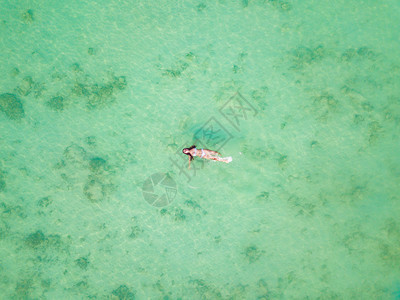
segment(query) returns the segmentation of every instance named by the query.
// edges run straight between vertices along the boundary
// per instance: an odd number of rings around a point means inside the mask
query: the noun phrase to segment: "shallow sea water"
[[[0,225],[0,299],[400,299],[400,138],[400,33],[399,27],[400,5],[398,1],[286,1],[282,0],[196,1],[10,1],[0,0]],[[181,149],[194,144],[234,157],[231,164],[194,159],[190,171]]]

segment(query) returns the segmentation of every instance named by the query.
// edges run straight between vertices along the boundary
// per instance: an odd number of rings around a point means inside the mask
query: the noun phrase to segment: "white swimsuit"
[[[201,149],[202,153],[202,154],[200,158],[203,158],[205,154],[203,148]],[[198,149],[194,148],[195,152],[193,156],[197,156],[197,150]]]

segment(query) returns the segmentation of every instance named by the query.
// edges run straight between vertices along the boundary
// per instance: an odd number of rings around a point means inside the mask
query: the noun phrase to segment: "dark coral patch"
[[[0,192],[4,190],[5,190],[6,186],[6,183],[5,176],[1,170],[0,168]]]
[[[104,159],[99,157],[95,157],[95,158],[90,159],[89,166],[89,168],[92,173],[96,173],[98,174],[104,172],[102,171],[107,171],[108,167],[107,168],[107,163]]]
[[[61,96],[55,96],[57,97],[52,97],[47,103],[46,101],[46,105],[53,110],[58,111],[63,111],[64,109],[64,98]]]
[[[135,299],[135,291],[133,291],[130,289],[125,285],[120,285],[116,290],[112,291],[112,295],[116,297],[120,300],[131,300]]]
[[[26,96],[30,94],[34,85],[34,82],[32,78],[33,77],[27,76],[25,77],[24,77],[22,81],[16,89],[16,92],[21,96]]]
[[[19,97],[14,94],[8,93],[4,93],[0,95],[0,111],[4,112],[7,117],[11,120],[21,120],[25,115],[22,102],[21,101]]]
[[[75,261],[75,262],[78,266],[79,267],[83,270],[86,270],[89,264],[89,261],[87,257],[82,257],[76,260]]]
[[[99,180],[95,177],[89,176],[88,180],[85,185],[83,191],[85,196],[92,202],[98,202],[104,199],[106,194],[105,189],[101,181]]]
[[[32,248],[36,248],[43,244],[47,240],[45,236],[42,231],[39,230],[29,235],[25,238],[25,244],[30,247]]]

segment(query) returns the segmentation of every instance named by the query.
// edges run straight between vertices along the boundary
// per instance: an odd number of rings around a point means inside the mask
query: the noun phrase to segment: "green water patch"
[[[85,142],[88,146],[92,147],[96,147],[97,145],[97,140],[95,136],[88,136],[87,138],[86,136]]]
[[[308,197],[304,197],[294,194],[292,194],[288,196],[287,201],[289,208],[293,210],[295,213],[295,217],[300,216],[311,217],[315,215],[326,205],[326,200],[322,197],[317,196],[306,198]]]
[[[6,188],[6,176],[4,171],[0,168],[0,192],[3,192]]]
[[[58,251],[64,252],[68,252],[69,245],[63,239],[60,235],[56,234],[45,234],[40,230],[31,233],[27,235],[24,239],[24,243],[26,247],[31,250],[35,250],[46,251],[49,249],[54,249]]]
[[[269,90],[268,86],[264,85],[259,88],[260,89],[255,89],[250,92],[250,103],[256,104],[255,105],[255,107],[257,111],[266,111],[266,110],[268,106],[268,98]]]
[[[234,74],[242,73],[246,71],[245,64],[246,66],[246,58],[248,57],[248,53],[244,52],[240,52],[242,53],[239,53],[238,57],[232,67],[232,70]]]
[[[126,285],[121,285],[116,289],[111,292],[111,295],[115,297],[120,300],[134,300],[135,298],[136,291]]]
[[[9,76],[13,78],[18,76],[20,73],[20,72],[19,68],[15,67],[14,68],[13,67],[9,73]]]
[[[347,47],[343,49],[322,45],[313,47],[302,45],[294,48],[284,59],[285,65],[289,65],[289,72],[298,85],[303,95],[308,99],[304,102],[299,104],[303,110],[322,124],[336,123],[340,120],[348,123],[358,135],[364,138],[362,148],[379,145],[379,142],[387,138],[387,131],[400,123],[400,102],[398,97],[393,95],[400,91],[393,77],[398,73],[398,63],[383,54],[371,46]],[[320,76],[313,75],[320,72]]]
[[[196,57],[196,56],[193,52],[189,52],[177,58],[175,62],[173,62],[170,66],[166,67],[165,68],[163,62],[159,62],[156,66],[161,72],[162,75],[165,76],[172,78],[177,78],[181,77],[186,70],[192,65]]]
[[[89,259],[88,256],[84,256],[86,257],[81,257],[75,260],[75,264],[82,270],[87,270],[90,262],[89,263]]]
[[[37,203],[37,206],[41,208],[46,208],[53,203],[53,199],[50,197],[43,197],[39,199]]]
[[[382,229],[383,234],[381,238],[380,245],[380,257],[384,265],[390,268],[392,266],[400,264],[400,222],[392,218],[388,218],[385,223]]]
[[[88,159],[88,155],[85,149],[82,147],[76,144],[71,144],[71,145],[65,148],[63,154],[63,160],[61,161],[66,162],[72,164],[84,164],[86,163]]]
[[[379,108],[372,104],[373,99],[368,96],[364,96],[354,88],[351,88],[350,82],[346,82],[348,83],[342,87],[341,92],[346,102],[350,104],[354,110],[353,113],[352,121],[355,127],[360,129],[365,137],[366,141],[370,144],[376,144],[379,139],[383,137],[385,133],[384,128],[389,123],[396,124],[400,118],[399,110],[393,109],[386,109],[390,106],[396,106],[392,104],[386,104],[384,108]]]
[[[173,56],[165,55],[159,55],[155,67],[160,76],[160,78],[167,82],[171,83],[171,80],[175,81],[178,79],[186,79],[185,85],[191,88],[195,88],[194,84],[203,79],[208,80],[205,76],[210,73],[212,62],[211,64],[212,59],[215,54],[212,49],[212,45],[205,46],[198,46],[190,51],[180,52]]]
[[[145,231],[138,225],[133,225],[135,226],[131,226],[131,231],[129,235],[130,240],[131,239],[135,239],[143,233]]]
[[[27,215],[23,206],[13,203],[8,203],[4,201],[5,202],[0,202],[0,207],[2,214],[3,217],[6,218],[13,218],[18,217],[24,219],[28,216]]]
[[[14,120],[18,121],[25,117],[25,114],[22,101],[21,100],[17,95],[9,93],[4,93],[0,95],[0,111],[2,111],[10,120]]]
[[[269,202],[270,198],[270,193],[266,191],[264,191],[260,193],[256,196],[256,200],[262,203],[266,203]]]
[[[222,294],[218,287],[214,285],[214,284],[202,279],[193,279],[188,282],[191,287],[195,289],[196,293],[196,295],[200,296],[203,299],[222,299]]]
[[[176,222],[180,222],[189,221],[195,218],[198,219],[203,217],[207,215],[208,211],[201,206],[198,202],[204,202],[204,197],[200,196],[197,202],[193,199],[185,200],[183,204],[182,208],[169,206],[164,208],[160,210],[160,215],[164,217],[168,217],[171,221]]]
[[[0,240],[2,240],[6,238],[9,234],[10,228],[9,224],[4,220],[1,220],[0,223]]]
[[[201,206],[197,201],[190,199],[192,200],[186,200],[184,203],[184,204],[190,211],[198,216],[206,215],[208,214],[207,210],[206,210],[203,208]]]
[[[35,21],[34,12],[32,9],[27,9],[27,10],[23,12],[21,16],[22,20],[25,24],[31,24]]]
[[[234,283],[220,284],[213,282],[213,280],[209,278],[205,279],[205,278],[194,276],[180,288],[184,289],[186,293],[190,293],[194,298],[203,299],[244,299],[249,296],[249,294],[253,295],[254,289],[253,287],[245,284],[239,283]],[[180,298],[185,296],[181,294],[175,294],[173,298]],[[256,299],[264,299],[260,297]]]
[[[100,157],[94,157],[89,160],[89,170],[94,174],[95,174],[99,175],[109,171],[110,169],[108,165],[106,160]]]
[[[180,122],[179,127],[182,133],[181,135],[187,139],[183,141],[186,143],[186,147],[190,147],[191,145],[196,144],[197,149],[205,148],[213,150],[218,149],[227,141],[229,141],[232,137],[231,133],[226,130],[226,128],[222,127],[215,118],[211,119],[205,119],[203,123],[196,123],[192,122],[191,118],[187,117]],[[173,142],[168,145],[173,149],[175,149],[181,145],[177,138],[173,137]],[[170,139],[167,141],[171,142]]]
[[[167,216],[172,220],[175,222],[181,222],[185,221],[187,217],[186,214],[185,210],[184,210],[180,208],[171,208],[167,207],[169,208],[164,208],[160,210],[160,215],[163,216]]]
[[[244,256],[245,260],[249,263],[254,263],[257,261],[264,255],[265,251],[260,249],[256,246],[255,245],[251,245],[246,247],[242,253]]]
[[[73,70],[76,75],[73,81],[75,82],[73,86],[70,91],[72,96],[76,97],[85,101],[88,109],[93,109],[102,108],[107,106],[115,101],[115,95],[119,92],[124,90],[127,86],[127,81],[125,76],[116,76],[110,73],[108,80],[100,83],[93,82],[93,79],[83,72],[78,64],[73,65]]]
[[[115,189],[112,183],[103,178],[97,176],[89,175],[86,180],[85,184],[83,188],[83,193],[87,199],[91,201],[93,203],[102,201],[106,199],[108,194],[115,190]]]
[[[92,55],[90,56],[96,55],[97,52],[96,49],[92,48],[94,47],[89,47],[87,51],[88,55]]]
[[[368,198],[368,188],[370,184],[368,179],[361,179],[354,176],[350,176],[346,185],[343,185],[340,195],[339,201],[347,206],[353,206],[358,205],[363,202],[364,199]]]
[[[204,12],[202,11],[206,10],[207,6],[205,3],[201,3],[196,6],[196,10],[199,12]]]
[[[274,8],[282,12],[284,12],[292,10],[293,7],[291,3],[287,1],[277,0],[268,0],[265,2]]]
[[[21,279],[20,281],[19,279],[14,290],[14,295],[12,296],[16,298],[14,299],[31,299],[31,297],[35,289],[34,282],[32,279]]]
[[[312,64],[320,62],[326,55],[326,51],[323,45],[319,45],[312,48],[301,45],[289,52],[289,56],[291,61],[291,65],[290,69],[296,70],[300,70]]]
[[[357,59],[364,60],[362,59],[376,60],[379,55],[374,51],[368,47],[364,46],[365,47],[355,48],[349,48],[347,49],[340,55],[340,59],[347,62],[357,60]]]
[[[85,196],[92,202],[98,202],[104,200],[111,192],[115,190],[112,178],[113,173],[110,167],[105,159],[98,157],[94,157],[89,160],[89,169],[90,173],[85,184],[83,191]]]
[[[326,122],[330,116],[331,116],[337,112],[339,102],[334,95],[327,91],[320,91],[320,92],[312,97],[312,100],[311,111],[317,120]]]
[[[60,96],[57,96],[53,97],[48,101],[46,103],[47,106],[51,109],[55,111],[63,111],[65,106],[65,101],[64,97]]]
[[[25,242],[26,246],[27,246],[34,249],[45,244],[48,240],[48,239],[44,234],[42,231],[39,230],[35,232],[30,234],[25,238]]]
[[[287,12],[293,9],[293,7],[292,3],[288,1],[278,0],[271,0],[259,1],[245,0],[241,0],[241,4],[243,8],[247,8],[253,6],[253,5],[257,5],[261,8],[268,9],[280,12]]]
[[[213,100],[219,105],[223,105],[224,104],[228,101],[238,92],[240,92],[245,84],[244,82],[240,80],[233,79],[224,82],[220,84],[220,87],[218,88],[213,96]]]
[[[90,110],[103,108],[112,104],[116,99],[116,95],[127,88],[127,83],[126,76],[117,76],[113,73],[101,74],[99,80],[83,70],[79,63],[74,63],[69,69],[63,71],[51,73],[47,81],[34,80],[31,76],[20,77],[20,69],[14,68],[10,75],[17,82],[17,86],[14,90],[15,95],[23,97],[27,97],[33,95],[34,98],[43,103],[51,110],[61,112],[71,105],[82,103]],[[19,99],[15,100],[10,99],[3,100],[4,104],[6,100],[10,103],[8,106],[9,115],[16,115],[17,111],[13,113],[11,111],[12,108],[11,103],[18,103]],[[4,98],[9,94],[4,94]]]
[[[0,263],[1,291],[10,299],[75,298],[131,299],[136,298],[180,299],[279,299],[306,298],[347,299],[387,299],[398,276],[400,228],[396,218],[397,198],[395,182],[400,173],[394,150],[400,124],[399,63],[396,42],[394,5],[360,5],[355,1],[343,3],[295,2],[288,0],[242,0],[235,3],[202,1],[176,4],[167,1],[160,7],[109,1],[100,7],[91,3],[63,5],[6,5],[0,28],[10,37],[4,40],[9,59],[4,66],[3,93],[12,93],[21,104],[23,125],[15,135],[8,131],[2,139],[7,168],[0,167],[0,238],[6,249]],[[164,154],[179,152],[187,170],[187,159],[178,147],[196,142],[196,133],[213,114],[234,137],[220,153],[234,156],[233,164],[209,164],[197,174],[194,185],[181,188],[173,205],[155,210],[144,202],[140,193],[142,173],[155,168],[168,173],[170,160],[152,160],[139,154],[155,147]],[[217,112],[238,91],[260,112],[237,131]],[[211,150],[218,143],[213,127],[200,132]],[[135,100],[144,98],[153,101],[152,114],[139,113],[146,105]],[[137,111],[126,115],[123,97]],[[14,127],[2,106],[0,118]],[[134,134],[142,128],[152,128],[152,134]],[[162,122],[161,114],[171,117],[172,123]],[[111,136],[100,134],[102,127],[110,129]],[[99,114],[108,116],[97,126]],[[196,159],[191,167],[198,167],[202,160]],[[92,22],[106,13],[103,22]],[[58,162],[49,170],[55,154]],[[127,118],[115,120],[122,112]],[[54,128],[48,132],[42,125]],[[74,237],[71,245],[68,234]]]
[[[23,78],[15,90],[17,94],[18,94],[21,96],[28,96],[32,91],[35,85],[35,84],[31,76],[27,76]]]
[[[289,156],[281,151],[277,150],[275,146],[270,144],[264,146],[260,146],[255,143],[254,144],[244,141],[240,145],[241,152],[250,159],[254,161],[268,161],[272,162],[276,165],[283,170],[288,166],[289,160]]]
[[[74,143],[65,148],[62,157],[59,162],[55,165],[55,169],[59,172],[61,177],[69,187],[75,187],[80,185],[84,181],[82,192],[86,199],[93,203],[96,203],[108,199],[111,194],[116,190],[115,177],[117,167],[112,165],[104,158],[93,154],[85,150],[85,148]],[[85,146],[87,147],[91,146],[90,151],[96,151],[94,143],[95,137],[91,136],[89,140],[91,145]]]
[[[354,222],[348,222],[345,224],[335,224],[336,229],[343,230],[344,234],[337,234],[337,238],[338,247],[344,247],[351,258],[356,262],[361,262],[372,259],[381,269],[393,273],[392,266],[400,263],[400,236],[399,232],[400,226],[399,222],[390,217],[379,227],[379,233],[375,234],[366,229],[365,225]]]

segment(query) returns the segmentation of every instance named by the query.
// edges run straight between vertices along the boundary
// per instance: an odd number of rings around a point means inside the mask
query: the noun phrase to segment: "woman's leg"
[[[210,159],[223,162],[228,163],[230,163],[232,161],[232,157],[222,157],[217,156],[213,157]]]

